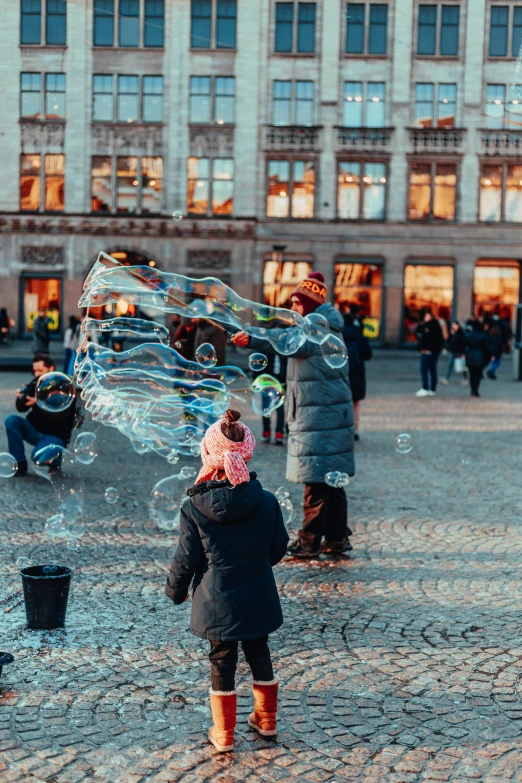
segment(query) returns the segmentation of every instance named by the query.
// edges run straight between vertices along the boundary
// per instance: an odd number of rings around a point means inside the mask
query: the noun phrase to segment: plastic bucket
[[[69,588],[73,569],[61,565],[50,564],[26,567],[20,570],[23,587],[27,624],[30,629],[52,629],[64,626],[69,593]]]

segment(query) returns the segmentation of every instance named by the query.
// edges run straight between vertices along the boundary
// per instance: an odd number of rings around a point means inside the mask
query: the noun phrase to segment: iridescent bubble
[[[73,452],[77,461],[83,464],[91,464],[98,455],[96,448],[96,437],[95,433],[89,432],[83,432],[78,435],[74,444]]]
[[[168,531],[173,531],[179,527],[180,517],[180,508],[185,496],[186,490],[186,484],[177,474],[163,479],[156,483],[151,492],[150,501],[150,507],[152,518],[160,529]]]
[[[56,471],[61,467],[64,455],[68,450],[64,447],[60,446],[56,444],[52,444],[44,447],[35,453],[32,459],[36,474],[48,480],[52,481],[51,471]]]
[[[309,324],[309,329],[307,337],[312,342],[320,344],[324,343],[330,335],[330,329],[328,321],[324,316],[315,312],[306,316],[306,320]]]
[[[178,475],[180,479],[188,479],[196,476],[198,472],[195,467],[191,466],[183,466],[180,471]]]
[[[254,372],[262,372],[266,367],[268,363],[267,357],[265,354],[256,352],[251,354],[249,358],[249,368]]]
[[[114,504],[118,502],[120,496],[117,488],[113,487],[109,487],[105,489],[104,495],[106,502],[110,504]]]
[[[131,440],[131,444],[134,451],[141,455],[149,451],[150,451],[148,445],[140,441],[136,440]]]
[[[12,477],[16,474],[18,465],[16,459],[10,454],[6,452],[0,454],[0,478],[8,478]]]
[[[179,211],[176,211],[172,213],[172,215],[173,219],[177,222],[180,222],[183,218],[184,217],[183,213]]]
[[[331,368],[336,369],[344,367],[348,360],[348,354],[344,341],[334,335],[330,334],[326,340],[321,345],[321,349],[324,360]]]
[[[198,363],[203,367],[207,368],[214,367],[217,362],[217,355],[215,349],[213,345],[209,343],[204,343],[197,348],[195,353],[195,357]]]
[[[411,435],[403,433],[397,436],[395,440],[395,449],[397,453],[404,454],[410,453],[413,447]]]
[[[331,471],[326,474],[324,478],[324,482],[329,486],[337,488],[348,486],[350,481],[348,474],[338,471]]]
[[[24,556],[19,556],[16,561],[16,566],[20,569],[22,569],[30,566],[31,565],[31,561],[28,557]]]
[[[42,409],[48,412],[55,413],[61,412],[70,407],[75,398],[75,387],[73,382],[70,377],[60,372],[53,371],[43,374],[37,381],[35,394],[37,405]]]
[[[167,455],[166,460],[171,465],[175,464],[179,461],[180,457],[179,453],[176,451],[172,451]]]
[[[290,492],[283,486],[281,486],[276,490],[275,495],[279,502],[280,501],[286,498],[290,497]]]
[[[251,405],[254,412],[260,416],[268,416],[277,408],[284,403],[284,388],[280,382],[272,376],[267,374],[263,374],[256,377],[251,386]]]
[[[294,511],[292,502],[288,496],[279,500],[279,503],[285,525],[291,521],[293,517]]]

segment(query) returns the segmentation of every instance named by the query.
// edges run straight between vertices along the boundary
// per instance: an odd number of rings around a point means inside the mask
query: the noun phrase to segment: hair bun
[[[241,416],[241,412],[231,409],[227,409],[225,413],[224,417],[226,424],[231,424],[239,420]]]
[[[315,279],[323,283],[324,283],[324,276],[321,272],[317,271],[316,272],[312,272],[308,275],[308,279]]]

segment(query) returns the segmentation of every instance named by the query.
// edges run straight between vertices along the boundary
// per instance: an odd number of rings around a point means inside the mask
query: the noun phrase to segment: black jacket
[[[76,398],[66,410],[56,413],[51,413],[44,410],[37,405],[30,407],[25,403],[26,397],[35,397],[36,379],[33,379],[24,389],[22,397],[16,399],[16,408],[19,412],[24,413],[29,412],[27,416],[27,421],[31,424],[43,435],[55,435],[64,441],[67,446],[70,439],[72,430],[74,426],[76,409]]]
[[[421,351],[429,351],[436,355],[440,354],[444,343],[441,326],[437,319],[433,318],[429,321],[422,321],[417,328],[416,333],[419,342],[418,349]]]
[[[366,394],[366,377],[365,362],[371,359],[373,354],[369,341],[362,333],[361,327],[354,324],[349,325],[345,324],[342,331],[343,338],[348,351],[349,373],[349,378],[354,403],[365,398]]]
[[[473,368],[482,369],[489,363],[490,355],[487,344],[487,338],[485,333],[473,330],[466,335],[466,363],[468,367]]]
[[[502,357],[504,340],[502,333],[502,331],[499,326],[492,326],[487,335],[487,341],[488,351],[491,357],[497,358]]]
[[[462,356],[465,352],[465,334],[463,329],[459,327],[459,330],[454,333],[450,332],[447,343],[447,347],[449,352],[456,356]]]
[[[181,508],[180,537],[167,580],[165,593],[176,604],[180,604],[186,599],[191,581],[193,595],[190,630],[197,637],[214,640],[241,640],[257,638],[275,631],[284,621],[272,568],[285,555],[288,538],[278,501],[271,493],[263,489],[254,472],[249,482],[233,487],[226,481],[206,482],[193,488],[189,492],[205,489],[185,500]]]

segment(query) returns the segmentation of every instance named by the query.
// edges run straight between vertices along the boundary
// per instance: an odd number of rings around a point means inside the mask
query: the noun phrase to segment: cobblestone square
[[[206,644],[188,633],[189,604],[174,608],[162,593],[176,538],[159,530],[149,519],[148,496],[154,482],[174,471],[156,455],[137,455],[120,433],[85,423],[84,430],[98,429],[99,457],[84,469],[88,527],[77,552],[43,538],[43,523],[56,511],[52,485],[37,476],[1,481],[1,600],[21,587],[15,561],[21,553],[36,562],[51,559],[76,566],[65,630],[27,631],[23,606],[11,599],[0,605],[1,647],[15,654],[15,662],[4,669],[0,681],[0,781],[7,783],[46,781],[50,783],[222,783],[268,781],[314,783],[437,783],[444,781],[499,783],[522,781],[522,549],[520,471],[522,460],[521,385],[513,382],[507,359],[496,383],[484,380],[481,399],[470,399],[468,390],[455,381],[434,399],[415,399],[419,384],[416,357],[391,358],[382,353],[368,365],[369,397],[363,404],[361,440],[356,449],[357,474],[348,488],[353,551],[348,559],[307,562],[284,561],[276,570],[286,623],[270,641],[282,687],[278,742],[255,737],[245,722],[251,704],[248,669],[242,660],[238,674],[239,711],[235,754],[217,755],[207,741],[209,672]],[[285,449],[259,444],[252,466],[266,488],[273,490],[284,483]],[[0,377],[0,413],[13,413],[15,388],[28,379],[24,373],[3,373]],[[397,454],[393,443],[400,432],[412,434],[413,451]],[[302,488],[288,484],[296,513],[290,527],[298,529]],[[110,506],[103,498],[106,486],[118,487],[120,502]],[[261,428],[251,411],[244,416],[258,437]],[[2,427],[0,451],[7,447]]]

